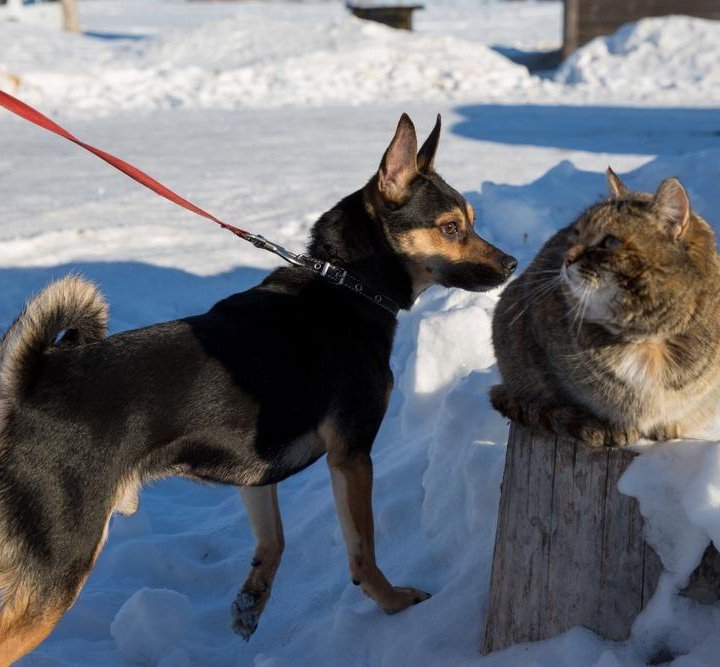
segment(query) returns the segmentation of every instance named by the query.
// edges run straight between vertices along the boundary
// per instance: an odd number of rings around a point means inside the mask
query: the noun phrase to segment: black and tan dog
[[[268,599],[284,543],[275,485],[327,454],[339,519],[347,545],[352,579],[389,614],[428,598],[418,589],[393,587],[374,562],[371,447],[385,412],[393,381],[389,363],[396,321],[391,311],[300,266],[276,270],[257,287],[219,302],[207,314],[106,337],[107,307],[94,286],[74,276],[52,284],[33,299],[5,335],[0,352],[0,592],[0,664],[8,665],[42,641],[76,598],[103,545],[111,514],[134,512],[143,483],[171,475],[238,486],[257,541],[251,570],[233,606],[235,630],[248,639]],[[514,270],[516,261],[481,239],[473,230],[473,209],[432,169],[440,132],[440,120],[418,154],[415,129],[404,114],[377,172],[365,187],[345,198],[315,223],[309,250],[312,256],[341,266],[388,302],[409,310],[417,295],[433,283],[478,291],[500,285]]]

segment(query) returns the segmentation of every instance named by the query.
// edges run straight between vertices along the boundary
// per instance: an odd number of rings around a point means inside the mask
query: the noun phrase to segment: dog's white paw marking
[[[258,626],[259,616],[256,610],[259,599],[259,595],[254,595],[250,593],[241,591],[232,605],[231,609],[233,620],[233,630],[242,637],[245,641],[249,641]]]

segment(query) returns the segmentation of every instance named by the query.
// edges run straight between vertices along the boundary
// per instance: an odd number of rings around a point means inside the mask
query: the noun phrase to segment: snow
[[[682,16],[649,18],[625,26],[609,37],[597,38],[571,56],[559,70],[555,80],[588,88],[622,93],[631,89],[636,96],[660,98],[664,104],[686,103],[686,99],[697,103],[711,105],[716,104],[720,96],[720,24],[714,21]]]
[[[23,96],[34,104],[95,115],[125,110],[147,110],[178,107],[226,109],[340,103],[363,104],[379,100],[448,99],[475,97],[498,99],[512,89],[521,89],[531,81],[523,67],[512,63],[483,44],[449,35],[410,33],[352,17],[342,5],[274,4],[271,21],[267,21],[267,4],[249,2],[237,15],[190,30],[135,42],[83,40],[47,29],[42,40],[37,39],[37,29],[19,24],[6,27],[8,38],[0,47],[0,71],[21,76]],[[54,65],[59,51],[63,53],[61,66]]]
[[[87,30],[107,37],[73,37],[16,25],[0,25],[0,88],[12,89],[7,73],[21,77],[18,95],[63,120],[78,135],[132,161],[219,216],[300,251],[314,219],[342,196],[360,186],[376,167],[401,111],[408,111],[424,137],[439,110],[445,122],[437,169],[476,206],[479,232],[527,264],[545,239],[604,193],[603,171],[610,163],[634,189],[651,190],[666,176],[680,176],[698,212],[720,226],[720,149],[717,76],[720,47],[715,23],[677,17],[644,21],[583,47],[553,78],[532,76],[500,53],[559,47],[562,5],[558,2],[521,3],[429,2],[409,36],[349,18],[338,3],[201,3],[82,0],[80,12]],[[637,497],[665,569],[660,590],[623,645],[606,641],[579,627],[552,640],[514,647],[482,659],[477,652],[485,613],[507,425],[488,405],[487,391],[497,380],[489,328],[498,293],[475,294],[435,289],[423,295],[413,310],[401,316],[392,362],[397,384],[373,452],[378,562],[392,581],[429,590],[433,598],[397,616],[386,617],[351,584],[325,465],[320,462],[280,485],[287,549],[258,632],[247,645],[231,632],[229,608],[253,556],[252,534],[235,491],[171,479],[144,489],[138,514],[113,519],[108,543],[79,599],[46,642],[20,663],[25,666],[118,665],[281,667],[285,665],[474,665],[508,667],[640,667],[664,644],[682,654],[672,663],[680,667],[718,667],[720,606],[700,607],[676,595],[709,542],[720,540],[720,450],[715,440],[647,445],[620,482],[622,491]],[[30,294],[72,269],[99,282],[111,302],[111,330],[117,331],[204,311],[217,299],[257,283],[276,261],[201,219],[168,205],[68,143],[0,113],[0,327],[8,326]]]
[[[118,651],[128,662],[141,664],[162,665],[179,667],[181,663],[192,664],[185,651],[180,648],[192,621],[192,607],[187,597],[172,590],[142,588],[131,596],[118,611],[110,627],[111,634],[117,645]]]

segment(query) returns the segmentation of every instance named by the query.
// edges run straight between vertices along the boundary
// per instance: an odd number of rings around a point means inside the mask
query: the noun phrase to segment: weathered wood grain
[[[659,559],[642,538],[642,520],[636,500],[617,491],[617,482],[634,455],[627,450],[609,449],[594,450],[572,441],[511,425],[501,496],[487,616],[482,651],[488,653],[515,643],[549,638],[577,625],[584,625],[609,640],[628,639],[632,622],[653,593],[662,569]]]

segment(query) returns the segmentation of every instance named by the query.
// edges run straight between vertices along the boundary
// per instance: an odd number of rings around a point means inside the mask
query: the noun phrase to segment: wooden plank
[[[397,29],[412,30],[412,14],[415,10],[424,9],[424,5],[419,4],[415,5],[355,5],[349,2],[346,6],[354,16],[363,19],[382,23],[389,26]]]
[[[579,0],[565,0],[564,7],[564,29],[563,52],[563,57],[566,57],[580,46],[578,30],[580,26],[579,15],[580,7]]]
[[[490,605],[495,611],[486,625],[486,638],[509,632],[506,639],[510,643],[532,639],[539,639],[542,635],[544,599],[544,589],[534,583],[546,580],[549,557],[549,537],[552,498],[545,491],[551,484],[553,448],[534,448],[532,432],[512,426],[511,431],[519,446],[508,449],[497,529],[499,538],[495,544],[494,562],[498,566],[493,568]],[[531,612],[524,615],[522,627],[512,623],[517,614],[516,604],[522,599]],[[522,524],[514,519],[519,516],[526,518]],[[535,468],[540,474],[529,474]],[[523,572],[522,576],[515,576],[517,572]]]

